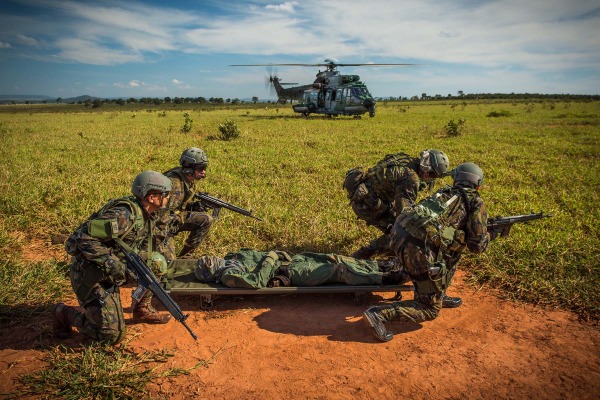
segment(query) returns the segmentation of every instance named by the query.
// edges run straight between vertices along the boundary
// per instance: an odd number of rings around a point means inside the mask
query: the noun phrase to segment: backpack
[[[375,177],[378,181],[382,181],[384,179],[386,170],[395,167],[404,167],[410,163],[412,159],[408,154],[404,153],[398,153],[396,154],[388,154],[374,166],[370,168],[367,173],[367,177]]]
[[[432,245],[438,249],[438,256],[441,256],[453,243],[455,236],[456,229],[448,225],[448,220],[446,216],[451,205],[460,203],[454,203],[460,198],[459,194],[452,195],[448,187],[439,190],[433,195],[425,199],[414,206],[406,207],[398,217],[396,224],[396,229],[403,238],[424,249],[428,249]]]

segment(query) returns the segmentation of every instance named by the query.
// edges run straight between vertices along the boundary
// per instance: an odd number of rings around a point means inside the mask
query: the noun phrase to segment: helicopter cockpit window
[[[359,98],[368,96],[368,92],[367,92],[366,88],[358,87],[353,87],[352,90],[352,96],[355,97]]]

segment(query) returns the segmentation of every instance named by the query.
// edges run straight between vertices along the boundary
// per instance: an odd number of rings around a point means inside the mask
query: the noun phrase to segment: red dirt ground
[[[600,399],[600,329],[579,323],[573,314],[564,311],[544,310],[533,306],[499,300],[493,293],[485,290],[477,291],[464,283],[460,272],[449,294],[462,296],[464,303],[461,308],[443,310],[437,320],[418,325],[387,324],[396,335],[390,343],[378,343],[362,321],[362,313],[368,306],[356,304],[351,296],[342,294],[318,295],[223,297],[216,299],[214,310],[201,311],[197,297],[177,297],[176,301],[191,314],[187,322],[200,338],[196,343],[180,323],[172,321],[165,325],[131,324],[130,289],[123,290],[122,296],[130,333],[135,334],[129,345],[137,351],[169,349],[176,355],[168,360],[167,367],[189,368],[204,360],[214,359],[208,367],[192,370],[191,374],[151,384],[151,396],[179,399],[202,398],[255,399],[259,398],[342,399],[395,399],[399,398],[452,399]],[[50,312],[44,320],[0,328],[0,393],[6,394],[18,389],[16,378],[41,367],[39,344],[76,346],[83,336],[77,333],[74,339],[60,341],[52,338]],[[392,296],[371,295],[367,300],[370,306],[386,300]]]

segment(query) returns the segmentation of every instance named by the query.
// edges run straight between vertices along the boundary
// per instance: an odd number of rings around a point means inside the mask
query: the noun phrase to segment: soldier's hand
[[[488,231],[490,239],[488,240],[492,241],[498,237],[499,233],[499,232],[495,230],[491,230],[489,231]]]
[[[169,223],[168,230],[171,235],[176,235],[183,224],[182,218],[181,214],[173,214]]]
[[[126,281],[126,268],[124,263],[119,260],[115,257],[110,257],[105,263],[106,270],[114,284],[118,286],[122,284]]]

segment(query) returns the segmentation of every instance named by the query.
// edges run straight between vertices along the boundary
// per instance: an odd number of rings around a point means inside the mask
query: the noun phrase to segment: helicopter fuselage
[[[368,112],[372,118],[375,114],[375,101],[369,92],[365,84],[361,82],[359,75],[343,75],[336,71],[324,71],[318,73],[312,87],[303,91],[303,95],[300,103],[293,105],[293,111],[299,113],[306,117],[313,113],[334,116],[340,115],[359,116]]]

